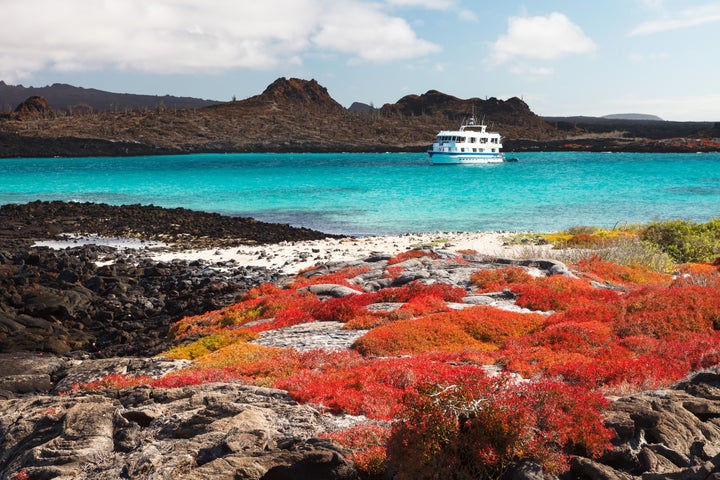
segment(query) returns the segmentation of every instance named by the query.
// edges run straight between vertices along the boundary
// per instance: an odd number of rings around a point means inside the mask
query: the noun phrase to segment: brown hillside
[[[516,96],[505,101],[492,97],[486,100],[478,98],[472,98],[465,100],[433,90],[421,95],[408,95],[399,100],[396,104],[383,106],[382,111],[391,114],[398,114],[405,117],[422,117],[432,119],[432,122],[444,129],[455,128],[474,112],[478,119],[483,120],[502,133],[506,139],[520,139],[549,140],[558,136],[557,130],[531,111],[528,105]]]
[[[23,118],[41,116],[47,116],[53,113],[46,99],[40,96],[31,96],[15,108],[14,112],[18,118]]]
[[[0,124],[0,156],[21,156],[35,144],[42,144],[43,155],[110,155],[143,153],[307,151],[421,151],[427,149],[439,129],[456,128],[474,108],[507,137],[549,139],[556,137],[558,131],[538,117],[520,99],[500,100],[460,99],[434,91],[418,96],[405,97],[395,104],[367,112],[351,112],[333,99],[326,89],[313,80],[279,78],[258,95],[245,99],[197,109],[158,108],[129,111],[89,113],[78,115],[58,114],[54,117],[22,118],[7,116]],[[88,145],[76,153],[78,139]],[[71,146],[68,139],[74,139]]]

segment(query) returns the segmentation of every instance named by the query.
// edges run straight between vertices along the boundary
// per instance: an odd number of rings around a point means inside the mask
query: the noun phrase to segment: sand
[[[294,274],[303,269],[321,264],[356,260],[365,258],[374,253],[393,255],[419,247],[427,247],[454,252],[472,250],[480,254],[499,257],[519,257],[526,247],[519,245],[506,245],[505,240],[513,234],[506,232],[456,232],[446,233],[409,234],[394,236],[378,236],[331,239],[297,242],[283,242],[279,244],[256,246],[247,246],[225,249],[174,251],[149,251],[149,255],[154,259],[160,261],[170,261],[174,259],[182,259],[190,261],[198,259],[213,263],[221,263],[233,260],[241,265],[264,267],[286,274]]]
[[[361,260],[375,253],[393,255],[419,247],[430,247],[451,252],[470,251],[496,257],[517,258],[527,254],[528,247],[521,245],[507,245],[506,242],[515,232],[451,232],[441,233],[408,234],[392,236],[351,237],[338,239],[328,239],[253,246],[199,250],[178,250],[162,243],[141,241],[136,239],[73,235],[61,240],[39,242],[35,244],[59,249],[89,244],[106,245],[158,261],[169,262],[176,259],[189,261],[200,260],[213,264],[225,264],[229,262],[239,265],[268,268],[281,273],[291,275],[309,267],[329,263]],[[532,247],[537,254],[544,247]]]

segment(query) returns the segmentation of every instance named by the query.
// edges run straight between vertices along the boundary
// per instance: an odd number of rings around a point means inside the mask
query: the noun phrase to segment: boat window
[[[459,137],[459,141],[461,142],[465,142],[466,140],[466,138],[464,137]]]
[[[476,138],[474,137],[470,137],[470,143],[474,143],[476,142]]]

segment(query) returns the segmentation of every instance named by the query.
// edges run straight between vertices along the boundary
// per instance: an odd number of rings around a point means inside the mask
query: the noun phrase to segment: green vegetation
[[[720,260],[720,216],[705,223],[698,223],[686,220],[673,220],[653,222],[643,225],[627,225],[606,229],[589,226],[576,226],[562,231],[542,234],[530,233],[517,234],[506,239],[506,243],[516,245],[527,245],[529,251],[522,256],[551,256],[568,263],[573,263],[587,256],[589,252],[605,261],[627,266],[643,266],[658,272],[672,272],[676,263],[704,262],[713,263]],[[553,253],[533,250],[535,246],[546,245],[553,244]]]
[[[422,243],[418,243],[410,245],[410,249],[416,249],[439,248],[447,248],[448,244],[450,243],[449,239],[442,237],[436,238],[430,241]]]
[[[720,217],[716,217],[705,223],[697,223],[685,220],[675,220],[651,223],[644,228],[640,237],[645,241],[653,244],[679,262],[716,262],[720,257]]]

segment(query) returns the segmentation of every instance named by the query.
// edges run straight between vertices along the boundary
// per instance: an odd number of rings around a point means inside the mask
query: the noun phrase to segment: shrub
[[[237,380],[239,377],[229,370],[218,368],[206,368],[193,367],[170,373],[158,379],[153,380],[150,385],[157,388],[178,388],[186,386],[196,385],[217,382],[231,382]]]
[[[347,322],[360,315],[367,313],[366,306],[375,302],[375,296],[372,294],[353,294],[338,298],[329,298],[315,305],[311,312],[313,318],[319,321],[332,321]]]
[[[413,298],[422,297],[433,296],[449,302],[461,302],[463,298],[467,295],[467,291],[463,288],[442,283],[425,284],[415,281],[400,287],[382,289],[374,294],[375,302],[398,302],[403,303],[411,301]]]
[[[296,289],[307,286],[317,284],[335,284],[342,285],[359,290],[358,285],[351,283],[347,280],[371,271],[369,267],[357,266],[350,266],[334,272],[320,273],[321,269],[315,269],[307,274],[297,276],[292,286]]]
[[[192,360],[224,347],[233,343],[250,341],[256,338],[257,334],[248,330],[242,329],[238,330],[226,330],[203,337],[187,345],[179,345],[172,348],[162,355],[170,359],[185,359]]]
[[[673,281],[670,275],[654,272],[646,266],[640,265],[626,266],[608,262],[603,260],[595,254],[578,261],[574,266],[577,271],[582,273],[594,280],[601,282],[605,281],[628,287],[632,286],[649,285],[659,285],[668,286]]]
[[[353,347],[362,354],[368,356],[372,355],[376,356],[405,355],[439,350],[448,351],[455,351],[472,348],[478,343],[458,326],[444,318],[439,319],[428,317],[413,320],[400,320],[387,325],[376,327],[354,342]]]
[[[349,458],[353,461],[359,470],[372,477],[378,477],[384,472],[386,457],[386,445],[390,432],[389,427],[373,424],[361,424],[350,428],[321,435],[321,437],[327,438],[344,446],[351,449],[352,453]]]
[[[10,480],[30,480],[30,476],[25,468],[23,468],[10,477]]]
[[[691,285],[682,287],[658,288],[647,288],[628,294],[626,301],[626,314],[616,322],[615,331],[620,336],[640,335],[645,334],[661,338],[673,332],[685,332],[708,333],[720,328],[720,291],[712,288]]]
[[[618,297],[615,302],[589,302],[579,305],[570,307],[565,310],[554,313],[545,319],[547,325],[570,322],[571,323],[598,322],[611,324],[624,315],[625,305],[622,298]]]
[[[619,237],[608,247],[593,252],[606,262],[633,267],[641,265],[652,271],[662,273],[667,273],[672,272],[675,262],[668,254],[662,251],[655,245],[636,236]]]
[[[398,314],[406,312],[413,317],[417,317],[439,312],[445,312],[450,310],[446,302],[442,298],[432,295],[420,296],[411,298],[409,301],[400,307]]]
[[[424,257],[428,257],[434,259],[438,258],[437,254],[426,250],[416,249],[405,252],[402,252],[388,259],[387,264],[388,266],[393,265],[407,261],[407,260]]]
[[[503,348],[496,352],[496,358],[511,371],[516,372],[527,378],[544,373],[554,366],[575,362],[587,362],[607,354],[612,345],[611,325],[598,322],[584,322],[579,324],[573,323],[560,323],[551,325],[540,331],[518,338],[509,340]],[[620,353],[614,352],[612,358],[622,358]]]
[[[477,341],[493,344],[499,346],[505,343],[508,338],[519,337],[537,330],[545,323],[546,319],[543,315],[532,313],[522,313],[507,311],[488,306],[475,306],[444,314],[431,316],[431,319],[452,322]]]
[[[287,390],[295,400],[314,404],[333,413],[345,413],[355,415],[365,415],[371,418],[389,420],[393,418],[401,408],[402,398],[409,392],[413,392],[422,382],[437,382],[454,383],[464,378],[485,375],[481,368],[473,365],[452,365],[444,361],[428,356],[419,355],[411,358],[396,358],[366,359],[354,351],[306,353],[317,357],[317,361],[303,360],[303,369],[291,376],[276,383],[275,387]]]
[[[611,434],[604,426],[600,412],[608,404],[600,395],[556,382],[516,383],[505,375],[492,378],[468,378],[466,382],[453,385],[428,385],[417,394],[406,397],[405,408],[398,421],[394,423],[388,445],[388,460],[397,471],[397,480],[443,478],[451,471],[453,479],[499,478],[505,474],[512,463],[527,459],[538,462],[549,475],[567,470],[566,456],[577,448],[593,456],[598,456],[608,447]]]
[[[235,343],[196,359],[198,368],[208,369],[225,370],[233,373],[235,378],[239,378],[248,383],[264,386],[269,386],[277,380],[291,375],[300,369],[299,361],[297,352],[291,349],[284,349],[247,343]]]
[[[516,284],[511,287],[512,291],[520,296],[515,303],[519,306],[533,310],[548,311],[563,311],[574,307],[596,303],[608,303],[617,302],[619,297],[617,292],[605,289],[594,288],[586,281],[562,276],[538,277],[533,284]]]
[[[253,326],[252,330],[256,332],[295,324],[311,320],[310,312],[321,302],[317,296],[308,291],[297,291],[293,289],[281,289],[269,284],[265,284],[246,293],[240,302],[225,308],[198,315],[186,317],[175,323],[170,330],[170,338],[181,339],[196,335],[208,335],[231,326],[242,326],[254,321],[265,319],[274,319],[274,322],[267,322]]]
[[[403,272],[404,271],[404,267],[400,265],[397,265],[393,266],[388,266],[384,271],[383,277],[385,278],[389,278],[394,280],[398,278]]]
[[[609,247],[613,245],[620,239],[635,236],[636,232],[631,229],[614,229],[610,230],[602,229],[590,226],[576,226],[561,232],[544,236],[545,240],[553,243],[555,248],[592,249],[599,249]]]
[[[720,289],[720,266],[714,264],[704,263],[692,263],[688,264],[682,264],[678,266],[679,274],[674,281],[673,286],[681,286],[696,285],[708,287],[716,289]]]
[[[147,376],[139,376],[137,377],[124,374],[111,374],[96,380],[81,384],[77,388],[81,390],[88,390],[92,391],[96,390],[115,389],[134,387],[147,384],[153,379]]]
[[[384,325],[397,320],[408,320],[413,318],[413,314],[406,310],[398,310],[391,311],[380,311],[368,312],[355,316],[353,319],[346,322],[343,328],[350,330],[367,330]]]
[[[506,268],[485,269],[474,272],[470,277],[471,284],[477,286],[479,292],[486,292],[499,291],[515,283],[531,283],[533,278],[525,269],[518,267],[504,267]]]
[[[661,222],[653,222],[646,226],[642,232],[643,239],[656,245],[679,262],[713,262],[720,258],[720,217],[712,218],[709,222],[700,224],[685,220],[673,220]]]

